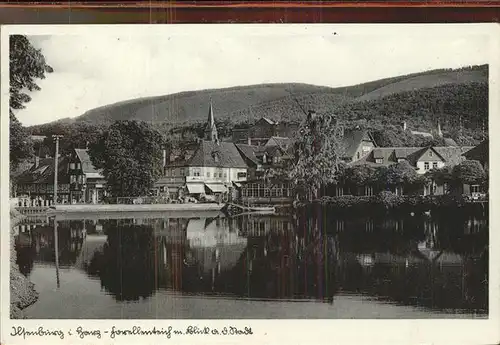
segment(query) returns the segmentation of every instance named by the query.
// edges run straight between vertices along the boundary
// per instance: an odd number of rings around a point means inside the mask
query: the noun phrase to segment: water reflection
[[[346,294],[366,295],[386,302],[423,307],[444,311],[464,311],[487,312],[488,225],[486,220],[475,217],[413,217],[375,218],[297,215],[292,217],[247,215],[242,217],[227,218],[222,216],[201,218],[76,220],[58,221],[57,248],[52,224],[20,229],[17,239],[17,261],[22,272],[28,276],[33,268],[33,262],[56,264],[55,252],[59,253],[59,267],[85,271],[89,278],[99,280],[104,293],[113,296],[116,301],[138,301],[153,296],[157,290],[168,290],[186,294],[229,296],[244,298],[283,300],[312,299],[335,304],[335,295]]]

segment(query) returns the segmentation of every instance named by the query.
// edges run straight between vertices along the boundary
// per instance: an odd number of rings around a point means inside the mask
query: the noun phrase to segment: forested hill
[[[294,121],[303,119],[303,109],[313,109],[320,113],[334,113],[345,120],[366,122],[373,126],[398,125],[405,120],[412,129],[429,130],[435,127],[438,120],[447,131],[460,126],[474,130],[487,125],[488,107],[488,65],[481,65],[454,70],[448,69],[436,70],[374,81],[347,87],[333,88],[303,84],[269,84],[187,92],[157,97],[131,100],[94,109],[75,119],[67,119],[54,123],[31,127],[32,133],[46,134],[61,125],[82,124],[107,125],[116,120],[136,119],[154,123],[162,130],[206,121],[208,106],[211,97],[217,120],[234,124],[251,123],[264,116],[276,120]]]

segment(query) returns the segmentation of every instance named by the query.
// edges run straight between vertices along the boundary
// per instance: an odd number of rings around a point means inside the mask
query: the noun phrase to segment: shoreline
[[[11,208],[10,215],[11,219],[10,234],[10,319],[24,319],[25,317],[23,310],[37,302],[39,295],[35,289],[35,285],[25,276],[20,272],[16,262],[16,256],[14,232],[14,227],[23,217],[19,212]]]

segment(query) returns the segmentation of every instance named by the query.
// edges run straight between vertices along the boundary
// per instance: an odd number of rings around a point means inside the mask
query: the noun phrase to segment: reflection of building
[[[189,160],[173,163],[165,162],[165,174],[156,184],[161,193],[167,191],[172,197],[176,197],[180,194],[198,195],[207,194],[221,194],[230,193],[234,186],[233,184],[247,180],[247,166],[240,155],[234,143],[226,142],[221,142],[218,138],[212,107],[210,103],[207,125],[204,139],[200,141],[197,149],[193,155]]]

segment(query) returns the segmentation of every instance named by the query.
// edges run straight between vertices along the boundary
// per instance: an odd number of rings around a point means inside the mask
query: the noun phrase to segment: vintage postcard
[[[487,344],[499,342],[499,244],[495,177],[498,140],[500,30],[497,24],[357,25],[149,25],[3,26],[1,32],[1,149],[3,160],[1,175],[1,275],[1,342],[6,344],[185,343],[308,343]]]

